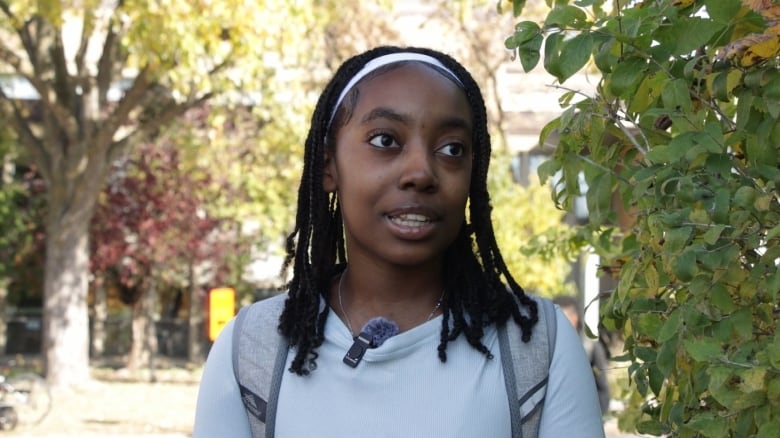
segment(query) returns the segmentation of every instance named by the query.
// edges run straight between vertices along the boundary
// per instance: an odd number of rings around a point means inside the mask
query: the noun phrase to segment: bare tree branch
[[[15,71],[20,72],[22,68],[22,62],[21,58],[16,55],[15,52],[1,42],[0,43],[0,60],[12,67]]]
[[[95,20],[94,13],[90,8],[85,8],[82,18],[82,31],[80,37],[79,46],[74,58],[77,74],[80,78],[86,76],[86,72],[84,70],[86,54],[88,49],[91,36],[95,28]]]
[[[4,15],[5,15],[13,22],[18,21],[18,20],[15,16],[10,9],[10,6],[8,2],[4,0],[0,0],[0,11],[2,11]]]
[[[143,99],[145,94],[152,85],[149,81],[149,70],[145,68],[139,72],[130,88],[126,92],[116,107],[100,126],[97,126],[97,130],[94,135],[95,144],[110,144],[116,131],[126,122],[131,111],[139,106]]]
[[[153,118],[146,121],[131,133],[112,144],[107,155],[109,161],[116,159],[129,147],[142,141],[158,130],[189,110],[199,106],[213,97],[213,93],[208,93],[195,99],[182,103],[171,103],[161,110],[156,111]]]
[[[3,91],[0,87],[0,103],[4,102],[7,106],[11,108],[11,117],[7,118],[14,130],[18,135],[21,142],[27,149],[33,160],[40,168],[41,173],[46,181],[50,181],[51,172],[49,156],[47,153],[42,141],[32,132],[28,121],[25,117],[19,103],[11,99]]]
[[[53,33],[53,42],[49,48],[50,57],[54,71],[54,91],[57,97],[58,102],[65,108],[73,113],[75,104],[74,100],[76,97],[70,74],[67,67],[67,62],[64,50],[64,46],[60,29],[52,29]],[[76,132],[68,132],[69,137],[75,138]],[[62,128],[70,128],[71,123]],[[73,128],[76,128],[75,123],[73,123]]]
[[[102,52],[97,64],[98,69],[97,74],[97,84],[99,92],[100,106],[104,106],[107,102],[107,94],[114,76],[114,72],[117,70],[115,66],[115,45],[118,39],[118,35],[113,30],[111,25],[109,25],[107,31],[106,37],[103,45]]]

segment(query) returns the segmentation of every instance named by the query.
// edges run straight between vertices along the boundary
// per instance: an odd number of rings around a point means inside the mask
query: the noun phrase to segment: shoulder
[[[281,312],[288,296],[286,292],[257,301],[246,307],[250,311],[253,313],[262,313],[274,311],[278,311]]]
[[[283,293],[253,303],[240,309],[234,320],[235,326],[234,331],[236,332],[234,336],[242,336],[250,335],[250,337],[262,336],[271,330],[276,331],[279,324],[279,318],[284,308],[287,297],[287,293]]]

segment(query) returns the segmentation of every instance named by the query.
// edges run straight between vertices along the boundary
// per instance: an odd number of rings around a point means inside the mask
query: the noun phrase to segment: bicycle
[[[40,423],[48,414],[51,408],[52,400],[50,390],[45,380],[39,375],[28,372],[8,376],[0,375],[0,430],[13,430],[18,424],[33,425]]]

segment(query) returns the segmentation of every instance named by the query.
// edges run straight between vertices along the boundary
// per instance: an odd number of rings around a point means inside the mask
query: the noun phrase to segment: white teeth
[[[398,225],[412,227],[418,227],[431,222],[427,216],[416,214],[402,214],[404,215],[394,216],[390,217],[391,221]]]

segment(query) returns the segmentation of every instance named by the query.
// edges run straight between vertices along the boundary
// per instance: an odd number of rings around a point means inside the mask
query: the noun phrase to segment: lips
[[[403,239],[410,239],[414,240],[425,239],[431,236],[436,228],[436,223],[441,220],[441,215],[431,208],[422,206],[412,206],[397,209],[386,214],[386,218],[391,226],[394,234]]]

